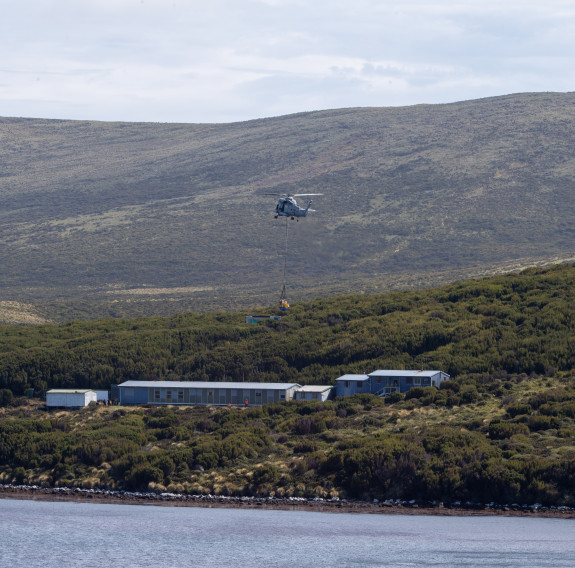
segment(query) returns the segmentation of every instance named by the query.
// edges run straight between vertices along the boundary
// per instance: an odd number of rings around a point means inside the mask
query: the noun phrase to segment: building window
[[[414,378],[414,385],[419,386],[421,385],[421,377],[418,377]]]
[[[344,386],[346,387],[344,388],[349,388],[350,384],[349,381],[345,381]]]
[[[406,385],[411,386],[413,385],[413,377],[407,377],[406,380]]]
[[[286,396],[285,393],[281,393],[280,395],[280,399],[285,400]]]
[[[182,390],[178,390],[178,401],[179,403],[183,403],[184,401],[184,391]]]
[[[167,390],[166,393],[166,399],[169,401],[171,401],[172,397],[172,392],[171,390]]]
[[[359,391],[362,387],[363,383],[360,381],[358,381],[357,384],[357,388]]]
[[[160,391],[159,389],[155,389],[154,392],[154,400],[157,402],[161,401],[160,400]]]

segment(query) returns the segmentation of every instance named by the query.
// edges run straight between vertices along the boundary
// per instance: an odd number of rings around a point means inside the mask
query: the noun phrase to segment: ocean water
[[[139,505],[116,505],[0,499],[0,568],[125,567],[179,568],[184,567],[357,567],[531,567],[575,568],[575,520],[510,517],[469,516],[457,517],[358,514],[187,507],[166,507]]]

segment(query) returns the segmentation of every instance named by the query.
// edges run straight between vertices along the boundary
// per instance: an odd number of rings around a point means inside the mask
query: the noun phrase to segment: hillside
[[[520,274],[512,274],[468,281],[434,289],[373,295],[344,296],[297,304],[280,321],[257,325],[245,323],[245,313],[190,313],[167,317],[69,322],[65,324],[28,327],[0,326],[0,389],[10,389],[17,398],[32,388],[37,392],[56,387],[106,388],[126,380],[196,380],[264,382],[296,382],[300,384],[330,384],[344,373],[367,372],[380,368],[438,368],[457,378],[480,377],[486,381],[509,374],[539,374],[570,373],[575,367],[575,357],[572,346],[575,323],[575,265],[560,265],[542,269],[529,269]]]
[[[574,258],[572,189],[575,179],[575,94],[534,93],[513,95],[444,105],[330,110],[224,125],[107,123],[9,118],[0,118],[0,302],[19,302],[27,319],[64,321],[76,318],[116,317],[266,306],[276,301],[282,286],[286,223],[273,219],[274,198],[264,196],[265,192],[324,193],[313,202],[317,212],[290,226],[287,283],[291,299],[301,301],[319,296],[423,287]],[[0,305],[0,319],[13,322],[14,311],[5,317]]]
[[[575,265],[563,265],[459,283],[429,290],[339,297],[299,304],[279,323],[252,325],[243,323],[243,313],[188,314],[169,317],[93,321],[29,327],[0,326],[0,484],[12,483],[204,495],[415,500],[422,503],[471,501],[476,508],[517,503],[539,507],[574,507],[575,365],[572,346],[575,321]],[[90,407],[76,411],[46,412],[43,401],[21,397],[26,390],[58,386],[106,387],[126,379],[183,379],[289,381],[329,384],[342,373],[383,368],[416,368],[420,366],[445,369],[454,376],[440,387],[414,387],[405,396],[395,393],[384,399],[368,394],[322,402],[291,402],[259,407]]]

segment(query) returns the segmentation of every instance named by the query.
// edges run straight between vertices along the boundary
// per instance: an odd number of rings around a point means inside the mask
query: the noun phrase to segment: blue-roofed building
[[[355,374],[346,374],[336,380],[336,385],[335,387],[336,391],[335,396],[349,396],[360,393],[369,393],[371,392],[369,375]]]
[[[151,404],[156,405],[232,405],[255,406],[286,401],[294,398],[294,392],[302,386],[296,383],[257,383],[235,382],[213,382],[191,381],[187,382],[169,381],[143,381],[131,380],[118,385],[119,397],[119,403],[123,405]]]
[[[377,370],[369,374],[363,375],[346,374],[336,379],[336,396],[347,396],[360,393],[369,393],[384,396],[396,392],[404,393],[415,386],[434,386],[438,388],[443,381],[451,378],[448,374],[438,370]]]

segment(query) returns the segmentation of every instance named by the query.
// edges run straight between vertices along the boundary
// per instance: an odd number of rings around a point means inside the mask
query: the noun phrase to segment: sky
[[[401,0],[0,0],[0,116],[139,122],[226,123],[317,110],[354,107],[379,107],[451,102],[523,92],[566,92],[575,90],[575,4],[570,0],[438,0],[433,2]]]

